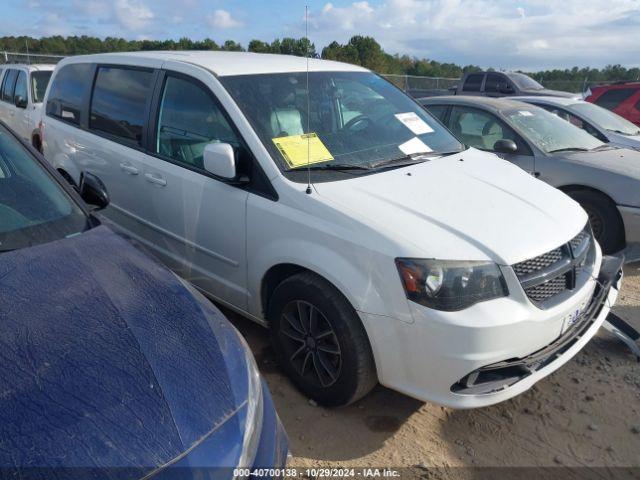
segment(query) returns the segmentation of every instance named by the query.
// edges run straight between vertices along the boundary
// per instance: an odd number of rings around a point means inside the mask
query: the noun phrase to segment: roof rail
[[[66,57],[61,55],[41,54],[24,53],[20,52],[0,51],[0,64],[28,64],[41,63],[54,64]]]

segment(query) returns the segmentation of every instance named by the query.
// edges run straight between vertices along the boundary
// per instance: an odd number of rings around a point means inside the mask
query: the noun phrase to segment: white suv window
[[[166,80],[159,110],[156,142],[156,152],[177,162],[195,168],[203,170],[203,152],[206,145],[213,142],[228,143],[235,147],[239,145],[238,139],[226,118],[221,111],[217,103],[206,89],[192,81],[178,77],[168,76]]]

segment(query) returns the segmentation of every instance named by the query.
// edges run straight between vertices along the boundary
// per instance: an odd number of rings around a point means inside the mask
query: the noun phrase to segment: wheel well
[[[266,319],[269,301],[274,290],[284,280],[296,274],[307,271],[312,272],[310,270],[295,264],[280,264],[271,267],[266,273],[263,278],[261,288],[261,304],[264,317]]]
[[[586,191],[594,193],[602,196],[608,199],[612,204],[616,205],[615,201],[607,194],[596,188],[591,187],[582,185],[566,185],[557,188],[567,194],[570,192],[581,191]]]
[[[615,207],[616,213],[617,218],[623,228],[623,235],[624,233],[624,222],[621,215],[617,208],[616,202],[608,195],[600,190],[595,188],[582,185],[565,185],[567,186],[558,187],[559,189],[568,195],[572,192],[582,191],[587,192],[591,192],[595,194],[599,195],[605,198]]]

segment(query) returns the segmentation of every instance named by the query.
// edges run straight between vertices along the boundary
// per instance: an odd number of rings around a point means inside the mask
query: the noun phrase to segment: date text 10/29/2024
[[[279,469],[234,469],[234,478],[268,477],[269,478],[295,478],[299,477],[314,478],[399,478],[401,473],[397,470],[385,468],[362,468],[360,469],[350,468],[281,468]]]

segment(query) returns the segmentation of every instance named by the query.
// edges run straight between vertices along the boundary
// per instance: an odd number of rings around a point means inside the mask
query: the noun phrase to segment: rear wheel
[[[271,328],[271,339],[280,365],[300,390],[319,403],[330,406],[346,405],[355,401],[367,394],[377,382],[373,357],[367,335],[356,312],[343,295],[333,286],[315,274],[305,272],[293,276],[283,281],[274,291],[269,303],[268,316]]]
[[[604,253],[608,254],[616,252],[625,247],[624,231],[624,227],[618,211],[615,205],[608,197],[596,192],[585,190],[567,191],[567,194],[579,203],[584,209],[588,215],[591,226],[595,237],[598,241]]]

